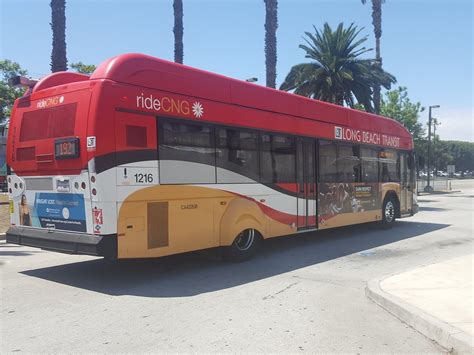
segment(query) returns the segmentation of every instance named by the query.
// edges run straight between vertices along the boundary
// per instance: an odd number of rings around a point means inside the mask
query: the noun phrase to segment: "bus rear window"
[[[20,132],[20,141],[24,142],[27,141],[70,136],[74,135],[74,131],[77,103],[63,105],[34,111],[26,112],[23,114]]]

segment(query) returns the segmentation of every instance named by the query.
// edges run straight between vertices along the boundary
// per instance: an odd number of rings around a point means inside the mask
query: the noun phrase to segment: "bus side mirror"
[[[424,157],[420,156],[418,158],[418,167],[419,167],[423,168],[425,165],[425,161]]]

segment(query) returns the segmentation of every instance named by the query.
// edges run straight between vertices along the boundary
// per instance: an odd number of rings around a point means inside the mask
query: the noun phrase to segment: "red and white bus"
[[[230,259],[245,259],[253,254],[262,239],[353,224],[379,221],[390,226],[398,217],[408,216],[417,212],[413,141],[408,131],[394,120],[267,88],[140,54],[125,54],[110,59],[99,66],[91,76],[65,72],[51,74],[38,82],[27,95],[17,100],[12,113],[8,138],[7,159],[12,171],[8,178],[12,227],[7,232],[7,242],[68,253],[96,255],[114,258],[142,258],[155,257],[221,246]]]

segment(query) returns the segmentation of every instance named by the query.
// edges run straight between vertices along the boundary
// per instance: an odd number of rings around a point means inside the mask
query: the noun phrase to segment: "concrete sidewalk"
[[[474,354],[474,324],[473,295],[473,263],[474,255],[471,254],[457,258],[444,262],[421,267],[400,274],[369,282],[366,290],[368,297],[406,323],[447,349],[460,354]]]

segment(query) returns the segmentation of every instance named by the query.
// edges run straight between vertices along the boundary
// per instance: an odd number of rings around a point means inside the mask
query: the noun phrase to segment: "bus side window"
[[[399,156],[397,151],[390,149],[382,149],[380,152],[380,174],[382,182],[400,182]]]
[[[337,167],[336,163],[337,159],[337,153],[336,144],[330,141],[320,140],[319,143],[319,170],[320,182],[337,182]]]
[[[270,134],[261,134],[261,156],[260,161],[261,165],[261,182],[266,183],[296,183],[296,169],[295,146],[295,139],[292,137]]]
[[[342,144],[338,144],[337,155],[337,168],[338,182],[360,182],[360,170],[359,147],[356,145]]]
[[[259,166],[258,137],[258,133],[250,131],[231,128],[216,128],[216,153],[217,175],[217,183],[259,182]]]
[[[214,128],[206,125],[171,122],[164,122],[159,123],[159,143],[160,177],[161,183],[216,183],[215,151],[214,132]]]
[[[362,177],[362,182],[379,182],[379,167],[378,154],[378,150],[374,148],[362,147],[361,150]]]

